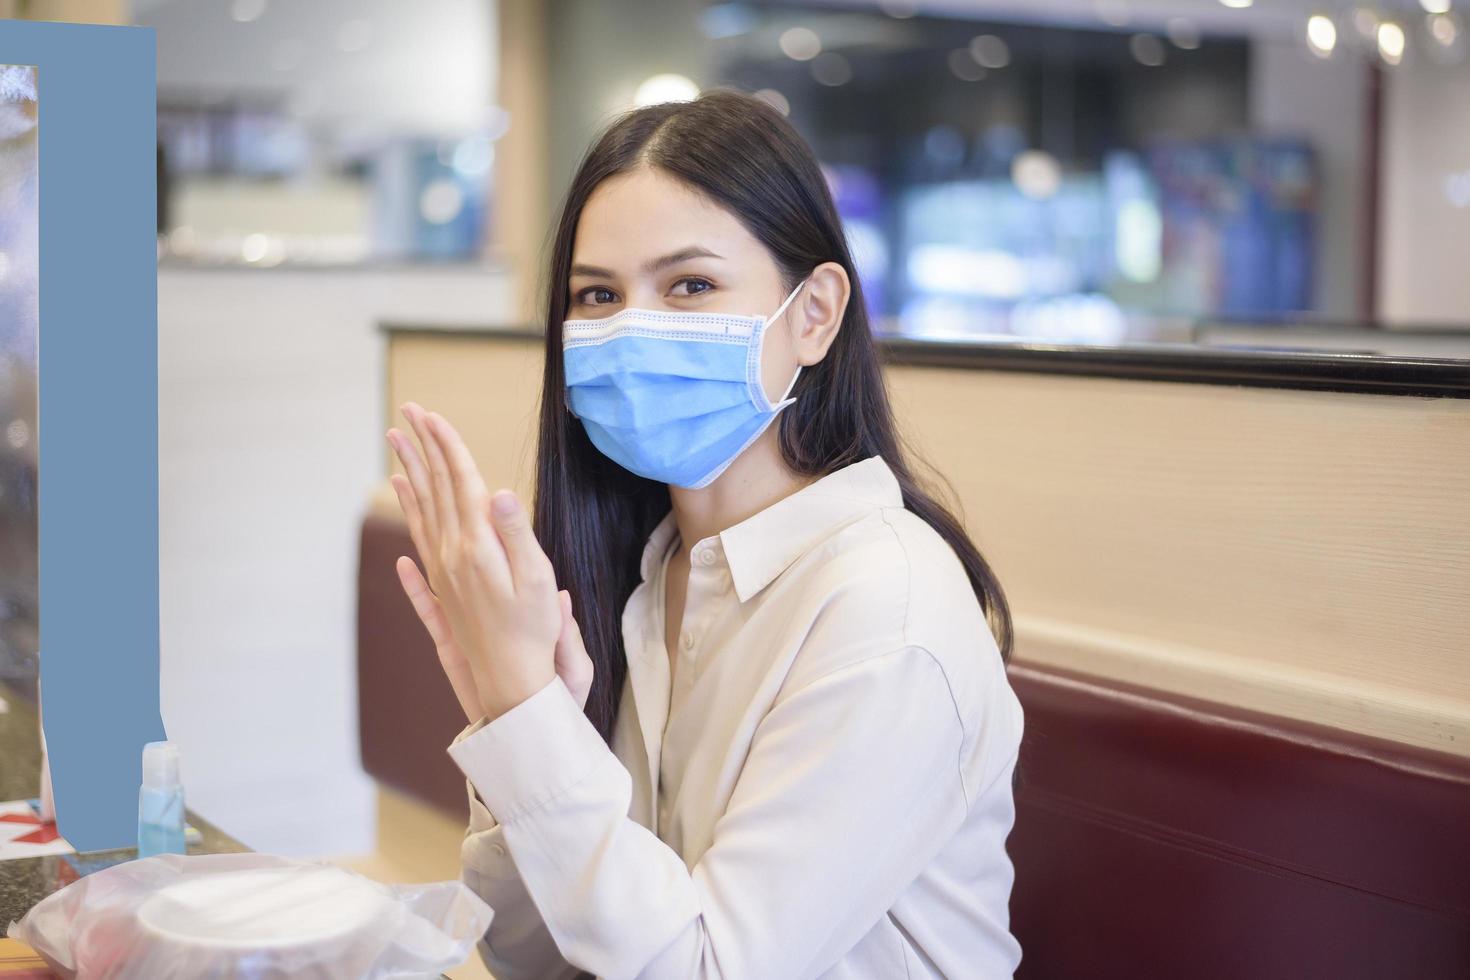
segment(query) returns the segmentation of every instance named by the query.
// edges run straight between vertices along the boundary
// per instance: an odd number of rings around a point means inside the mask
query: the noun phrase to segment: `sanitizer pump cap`
[[[156,789],[171,789],[180,785],[178,745],[170,741],[153,741],[145,744],[143,754],[143,786]]]

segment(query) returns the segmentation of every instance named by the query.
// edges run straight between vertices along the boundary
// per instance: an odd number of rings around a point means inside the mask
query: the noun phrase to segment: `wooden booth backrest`
[[[1016,825],[1007,845],[1016,867],[1012,926],[1023,947],[1022,978],[1292,978],[1470,978],[1470,759],[1042,665],[1013,663],[1009,675],[1027,714]],[[397,582],[394,559],[416,553],[402,520],[374,512],[362,524],[357,647],[363,767],[376,779],[465,820],[465,784],[444,749],[465,723],[428,638]]]

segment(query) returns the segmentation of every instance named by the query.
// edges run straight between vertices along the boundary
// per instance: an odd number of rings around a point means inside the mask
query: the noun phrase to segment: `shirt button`
[[[681,645],[686,651],[691,649],[694,645],[694,638],[691,632],[687,631],[682,631],[680,638]]]
[[[713,566],[717,562],[717,557],[713,549],[705,548],[698,553],[698,560],[702,566]]]

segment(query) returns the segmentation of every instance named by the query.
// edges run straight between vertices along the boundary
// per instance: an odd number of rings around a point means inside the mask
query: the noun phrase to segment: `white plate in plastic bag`
[[[305,861],[264,854],[166,855],[129,861],[90,874],[45,898],[8,932],[34,948],[61,976],[83,980],[373,980],[390,977],[433,977],[465,960],[488,928],[494,911],[460,881],[388,886],[322,861]]]

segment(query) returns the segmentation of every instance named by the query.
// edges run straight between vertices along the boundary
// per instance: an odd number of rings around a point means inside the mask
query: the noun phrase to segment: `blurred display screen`
[[[38,477],[38,270],[39,240],[38,226],[37,69],[29,66],[0,65],[0,678],[32,693],[38,674]]]
[[[1111,343],[1127,338],[1130,317],[1285,316],[1312,309],[1318,176],[1313,149],[1306,141],[1260,137],[1249,130],[1250,47],[1246,38],[1184,35],[1169,39],[1130,32],[915,16],[897,19],[880,12],[741,8],[744,19],[732,24],[729,4],[712,7],[707,27],[723,55],[722,81],[761,95],[790,117],[819,153],[846,224],[875,322],[881,330],[939,335],[1044,337],[1048,340]],[[841,47],[824,48],[821,37],[841,38]]]

